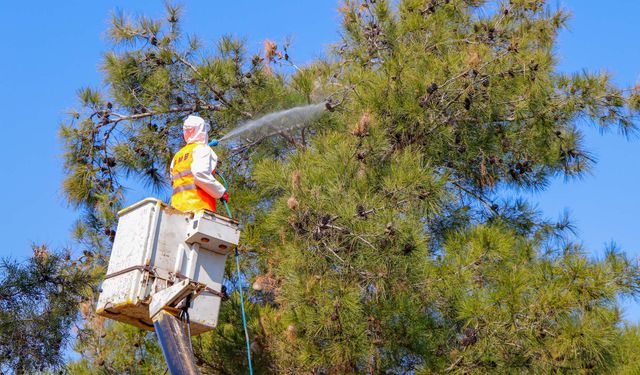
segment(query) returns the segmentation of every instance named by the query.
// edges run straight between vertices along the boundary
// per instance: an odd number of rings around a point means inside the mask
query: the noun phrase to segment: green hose
[[[253,375],[252,363],[251,359],[250,346],[250,341],[248,331],[246,316],[244,305],[244,297],[242,285],[240,279],[241,270],[240,269],[240,259],[239,252],[236,246],[235,253],[235,257],[237,272],[239,293],[240,293],[241,310],[243,325],[245,336],[246,347],[249,370],[249,374]],[[228,205],[227,201],[221,200],[227,212],[229,218],[231,219],[232,215]],[[226,190],[228,191],[228,184],[225,178],[216,170],[216,175],[218,175],[222,180]]]

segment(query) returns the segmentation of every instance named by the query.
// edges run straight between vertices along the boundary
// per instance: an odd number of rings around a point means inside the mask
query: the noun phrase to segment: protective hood
[[[190,115],[185,119],[183,127],[183,131],[184,139],[187,144],[196,143],[202,143],[206,144],[208,141],[208,136],[209,124],[205,120],[198,116]]]

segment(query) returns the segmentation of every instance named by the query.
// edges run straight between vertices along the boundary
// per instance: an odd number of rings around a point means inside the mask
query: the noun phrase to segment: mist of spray
[[[315,104],[297,107],[268,114],[255,120],[251,120],[240,125],[222,137],[219,141],[221,142],[235,139],[241,136],[255,138],[270,136],[282,132],[300,128],[308,124],[308,122],[318,116],[324,111],[325,107],[324,102],[319,104]]]

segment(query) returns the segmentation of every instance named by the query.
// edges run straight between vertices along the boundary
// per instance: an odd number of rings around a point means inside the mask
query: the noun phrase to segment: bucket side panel
[[[223,280],[226,260],[227,256],[219,254],[206,250],[201,249],[199,252],[193,279],[217,290],[214,285],[221,284]]]
[[[221,301],[221,298],[207,292],[203,292],[194,300],[189,312],[190,320],[192,325],[199,325],[205,330],[209,330],[215,328],[217,325]],[[193,327],[191,331],[194,331]]]
[[[165,210],[160,223],[159,234],[156,249],[154,256],[154,265],[159,269],[169,272],[174,272],[181,251],[185,252],[182,248],[184,243],[184,234],[186,230],[187,220],[187,214],[176,212],[169,212]]]
[[[138,299],[134,292],[135,292],[134,283],[141,279],[141,271],[136,270],[111,278],[104,280],[101,287],[102,290],[99,297],[97,308],[99,310],[105,309],[113,311],[118,311],[123,305],[134,305],[138,304]]]
[[[150,231],[156,208],[155,204],[150,202],[124,214],[119,219],[117,230],[112,249],[107,271],[107,276],[130,267],[139,266],[145,266],[145,256],[148,248],[153,240],[153,235]],[[121,275],[105,279],[102,284],[101,292],[98,303],[98,309],[121,304],[137,304],[137,300],[142,296],[138,296],[139,290],[144,290],[140,284],[143,280],[141,271],[133,270]]]
[[[116,234],[111,253],[107,274],[113,273],[132,266],[144,265],[144,260],[147,248],[152,240],[154,233],[151,233],[152,220],[154,216],[155,209],[155,205],[150,203],[128,213],[119,218]]]
[[[199,252],[195,270],[194,279],[199,282],[205,284],[210,288],[220,293],[225,269],[226,256],[202,249]],[[192,322],[199,324],[210,329],[214,328],[217,324],[221,300],[218,296],[212,294],[205,291],[196,298],[190,310],[190,317]]]

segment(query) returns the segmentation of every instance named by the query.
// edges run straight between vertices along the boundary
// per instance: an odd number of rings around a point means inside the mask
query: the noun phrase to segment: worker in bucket
[[[170,205],[181,211],[193,211],[203,209],[216,211],[216,199],[228,201],[228,195],[224,186],[214,178],[214,174],[218,159],[216,153],[207,145],[209,124],[200,117],[191,115],[184,120],[183,131],[184,139],[187,144],[177,152],[172,161],[170,169],[173,191]]]

